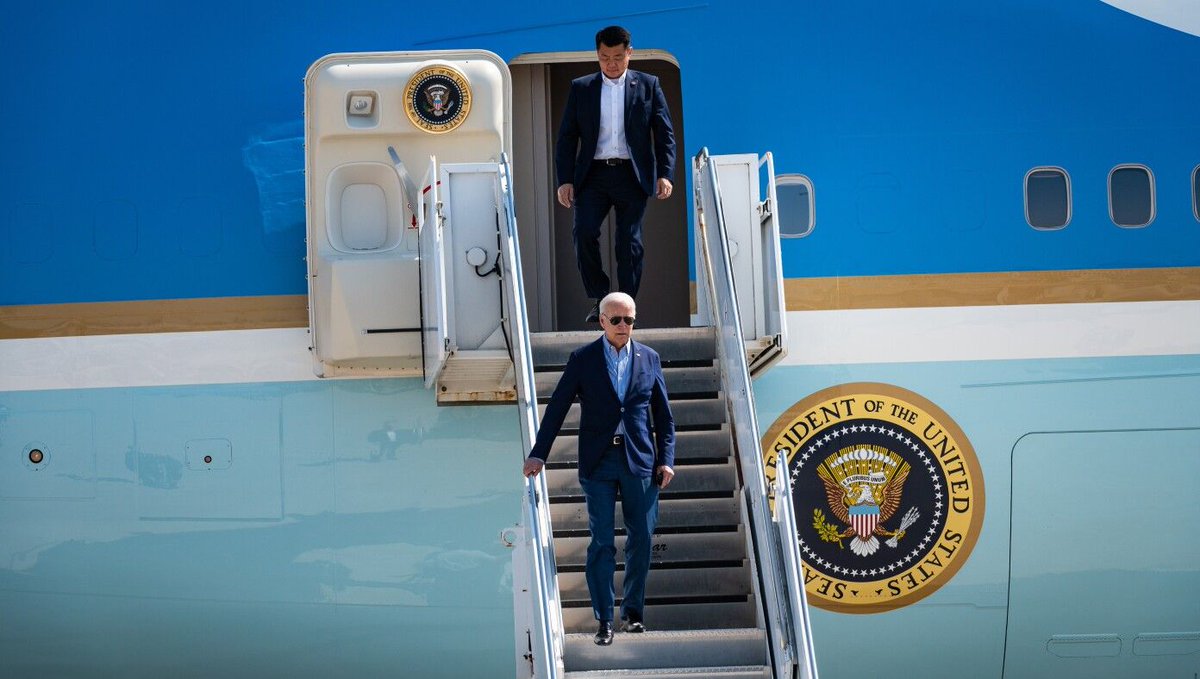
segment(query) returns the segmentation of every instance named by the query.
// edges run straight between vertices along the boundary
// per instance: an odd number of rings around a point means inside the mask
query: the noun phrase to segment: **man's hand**
[[[657,181],[657,189],[656,198],[662,200],[670,197],[673,186],[670,180],[665,178],[659,178]],[[560,197],[561,195],[561,186],[560,188]]]
[[[535,477],[543,468],[545,463],[541,460],[533,457],[525,458],[523,469],[523,475],[526,477]]]
[[[557,190],[557,200],[564,208],[571,208],[573,205],[575,196],[573,184],[570,183],[566,183],[559,186]]]
[[[665,465],[661,465],[656,468],[656,475],[661,476],[661,481],[659,485],[660,489],[665,489],[670,483],[674,476],[673,469]]]

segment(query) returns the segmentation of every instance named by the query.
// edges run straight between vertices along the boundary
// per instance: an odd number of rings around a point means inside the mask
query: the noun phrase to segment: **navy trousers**
[[[590,298],[599,299],[610,293],[610,280],[603,267],[599,243],[601,227],[610,210],[615,210],[616,223],[615,246],[619,290],[635,298],[639,287],[643,263],[642,222],[648,197],[637,180],[631,161],[612,166],[595,161],[589,170],[586,181],[576,194],[573,235],[578,265],[586,292]]]
[[[645,598],[645,585],[650,564],[651,542],[658,516],[658,488],[651,478],[641,478],[630,473],[624,447],[611,447],[588,478],[580,478],[586,501],[591,539],[587,552],[586,577],[595,619],[612,621],[614,609],[615,540],[614,536],[615,502],[619,490],[626,533],[624,590],[622,605],[623,612],[633,611],[635,619],[641,620]]]

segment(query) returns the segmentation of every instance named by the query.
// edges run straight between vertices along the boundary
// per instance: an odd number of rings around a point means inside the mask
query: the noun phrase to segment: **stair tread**
[[[687,630],[657,630],[636,634],[625,633],[618,628],[615,643],[610,647],[598,647],[594,644],[592,631],[566,634],[564,638],[564,667],[569,671],[634,669],[639,670],[753,666],[768,662],[767,635],[766,630],[752,627],[720,627],[711,629]]]
[[[690,629],[680,630],[652,630],[640,634],[641,639],[654,640],[658,639],[679,641],[745,638],[756,638],[765,636],[765,630],[753,627],[733,627],[729,628]],[[585,640],[591,643],[592,635],[583,633],[567,633],[564,640]]]
[[[734,565],[703,568],[675,569],[660,567],[651,567],[647,577],[648,601],[678,600],[683,601],[711,601],[717,598],[731,599],[737,597],[746,597],[753,593],[748,561]],[[584,570],[571,572],[559,572],[557,576],[561,603],[564,607],[580,603],[590,604],[589,591]],[[614,588],[622,592],[626,571],[620,570],[615,573]]]
[[[660,603],[652,597],[647,599],[643,613],[647,626],[652,630],[685,630],[720,629],[732,627],[753,627],[757,622],[755,596],[744,596],[731,601],[717,601],[686,603]],[[562,612],[565,632],[595,632],[595,618],[588,602],[578,602],[573,605],[563,605]]]
[[[767,677],[768,665],[751,665],[747,666],[711,666],[664,668],[599,670],[567,671],[564,679],[602,679],[609,677],[624,679],[675,679],[679,677],[727,677],[731,679],[738,679],[754,677]]]

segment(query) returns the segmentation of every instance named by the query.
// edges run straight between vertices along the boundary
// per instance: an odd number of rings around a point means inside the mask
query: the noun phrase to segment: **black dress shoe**
[[[624,631],[628,633],[642,633],[646,631],[640,615],[627,610],[623,616],[624,624]]]
[[[585,323],[599,323],[599,319],[600,311],[599,306],[600,302],[597,299],[593,304],[585,319]]]
[[[614,637],[613,626],[612,621],[600,621],[597,633],[594,638],[595,644],[603,646],[611,645]]]

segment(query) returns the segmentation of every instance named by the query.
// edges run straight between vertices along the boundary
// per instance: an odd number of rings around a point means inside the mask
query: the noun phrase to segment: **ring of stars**
[[[796,535],[800,547],[811,565],[817,565],[829,572],[850,577],[885,575],[908,568],[913,560],[919,560],[929,544],[933,542],[938,533],[936,526],[943,513],[943,502],[942,481],[939,469],[933,458],[918,441],[913,439],[906,431],[883,425],[843,425],[831,430],[814,443],[804,448],[799,456],[793,458],[791,475],[793,482],[797,480],[802,469],[807,461],[818,454],[822,446],[842,436],[861,432],[880,433],[896,440],[897,446],[911,449],[919,459],[917,463],[925,467],[931,479],[934,495],[933,521],[916,547],[886,566],[875,568],[869,570],[848,568],[837,565],[819,556],[806,542],[800,533]]]

